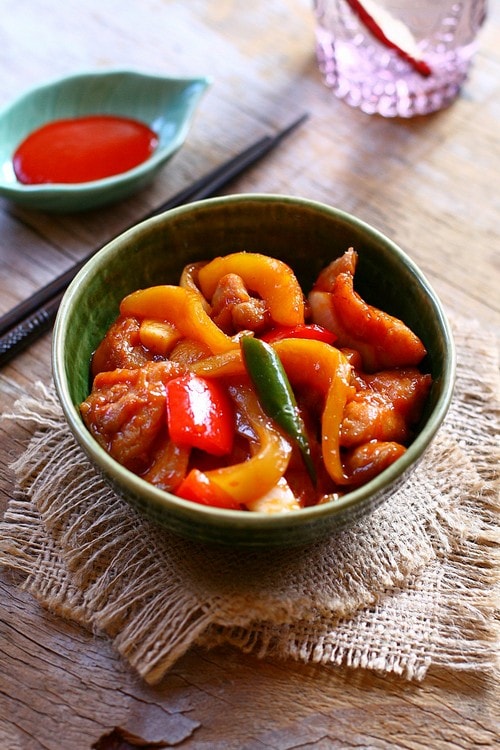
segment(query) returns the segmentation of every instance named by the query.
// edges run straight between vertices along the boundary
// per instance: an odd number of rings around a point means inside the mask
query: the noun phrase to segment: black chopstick
[[[0,317],[0,368],[50,327],[55,319],[60,301],[68,285],[91,257],[105,245],[102,245],[44,287]],[[279,144],[287,136],[307,119],[308,115],[303,114],[286,127],[273,135],[265,136],[234,157],[205,175],[142,217],[139,221],[143,221],[172,208],[191,202],[213,196],[234,178],[241,174]],[[136,226],[137,221],[126,228]]]

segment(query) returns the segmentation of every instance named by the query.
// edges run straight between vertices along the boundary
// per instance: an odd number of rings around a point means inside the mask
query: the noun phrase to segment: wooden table
[[[393,121],[367,116],[334,99],[322,83],[315,64],[311,4],[306,0],[254,0],[250,4],[216,0],[143,0],[139,2],[88,0],[3,0],[0,39],[0,105],[6,104],[26,88],[70,72],[92,68],[127,67],[174,75],[210,74],[215,82],[201,105],[185,146],[150,188],[118,205],[80,215],[49,215],[16,208],[0,201],[0,313],[5,311],[193,179],[254,140],[307,110],[311,119],[266,160],[229,187],[227,191],[292,193],[332,204],[360,216],[399,242],[422,268],[448,308],[460,310],[498,331],[500,327],[498,217],[500,126],[500,3],[492,2],[474,68],[460,98],[445,112],[411,121]],[[159,688],[149,688],[138,680],[104,640],[51,615],[15,586],[15,575],[5,570],[0,577],[0,744],[3,750],[85,750],[116,726],[127,726],[149,741],[160,735],[181,748],[398,748],[495,747],[500,745],[499,686],[475,675],[432,671],[422,685],[355,671],[259,660],[227,648],[208,653],[194,649],[178,661]],[[4,413],[21,394],[32,392],[35,381],[50,382],[50,337],[49,333],[0,372],[0,409]],[[20,425],[5,423],[0,426],[0,497],[3,507],[14,489],[9,463],[21,453],[28,435]]]

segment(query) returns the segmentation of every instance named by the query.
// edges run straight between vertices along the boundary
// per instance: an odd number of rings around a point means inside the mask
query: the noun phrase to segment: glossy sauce
[[[368,304],[350,287],[338,286],[337,281],[354,276],[358,257],[352,247],[320,273],[311,292],[329,297],[304,308],[297,338],[288,325],[287,335],[271,344],[280,361],[268,357],[266,347],[248,351],[248,340],[261,343],[280,330],[268,299],[270,295],[282,321],[295,312],[297,295],[306,296],[291,268],[268,256],[241,252],[187,265],[180,274],[181,286],[169,285],[142,289],[128,295],[120,302],[120,312],[97,347],[91,362],[92,391],[80,405],[81,417],[96,440],[116,461],[155,485],[188,500],[224,508],[280,512],[322,503],[367,483],[402,456],[413,439],[432,387],[432,377],[418,368],[427,353],[424,345],[404,322]],[[324,341],[324,330],[313,315],[326,311],[334,341]],[[235,337],[245,331],[253,331],[253,338],[239,342]],[[341,339],[358,344],[338,351],[337,342]],[[267,296],[254,296],[252,283],[258,283]],[[298,439],[310,447],[306,456],[313,465],[312,473]],[[281,386],[289,376],[294,398]],[[205,377],[218,384],[216,392],[206,387]],[[390,367],[379,352],[390,352]],[[185,295],[197,302],[191,312]]]
[[[78,118],[55,120],[32,132],[18,147],[13,158],[13,166],[16,177],[21,183],[30,185],[50,183],[83,183],[109,177],[129,170],[145,161],[155,149],[158,143],[158,135],[146,125],[134,119],[105,115],[95,115]]]

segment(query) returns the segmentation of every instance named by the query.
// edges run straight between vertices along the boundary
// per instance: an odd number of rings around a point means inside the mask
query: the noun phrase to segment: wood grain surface
[[[432,116],[404,121],[367,116],[334,99],[320,79],[314,56],[312,4],[306,0],[254,0],[250,4],[227,0],[2,0],[0,32],[0,106],[4,106],[27,88],[71,72],[96,68],[134,68],[163,74],[212,76],[214,85],[203,99],[185,145],[149,189],[115,206],[83,214],[53,215],[20,209],[0,199],[0,314],[219,162],[307,110],[311,118],[276,151],[225,191],[289,193],[323,201],[360,216],[400,243],[424,271],[447,307],[478,319],[496,336],[500,329],[499,261],[500,111],[500,2],[492,1],[473,68],[458,100],[448,109]],[[96,748],[165,747],[261,750],[301,748],[487,748],[500,746],[499,687],[491,678],[433,670],[421,685],[358,671],[261,660],[226,648],[207,653],[195,648],[177,662],[160,687],[149,688],[134,676],[103,639],[51,615],[17,587],[14,572],[0,572],[0,750],[85,750]],[[50,382],[50,332],[0,371],[0,411],[5,413],[19,395],[32,392],[35,381]],[[0,510],[14,491],[10,464],[22,451],[28,435],[21,425],[0,422]]]

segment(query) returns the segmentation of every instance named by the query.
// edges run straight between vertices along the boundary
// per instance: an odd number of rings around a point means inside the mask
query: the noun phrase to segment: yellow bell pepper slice
[[[179,286],[190,290],[198,294],[199,294],[202,304],[206,312],[210,314],[211,307],[208,301],[203,296],[197,285],[197,276],[199,269],[206,263],[203,261],[198,261],[187,265],[183,268],[179,282]]]
[[[338,484],[346,484],[349,480],[343,469],[340,453],[340,431],[344,408],[349,394],[351,368],[345,356],[335,347],[320,341],[290,338],[277,341],[273,345],[292,384],[308,387],[316,387],[326,397],[322,417],[322,451],[323,461],[330,477]]]
[[[120,311],[122,315],[135,317],[141,319],[154,319],[168,322],[175,326],[183,336],[204,343],[214,354],[228,351],[239,347],[238,343],[222,332],[209,316],[204,308],[201,296],[193,291],[182,287],[171,285],[159,285],[134,292],[123,299],[120,306]]]
[[[220,279],[231,272],[240,276],[248,290],[255,292],[266,302],[270,314],[275,323],[287,326],[293,326],[304,323],[304,296],[298,281],[290,267],[280,260],[257,253],[237,252],[225,256],[217,257],[198,270],[198,284],[203,294],[207,299],[211,300]]]

